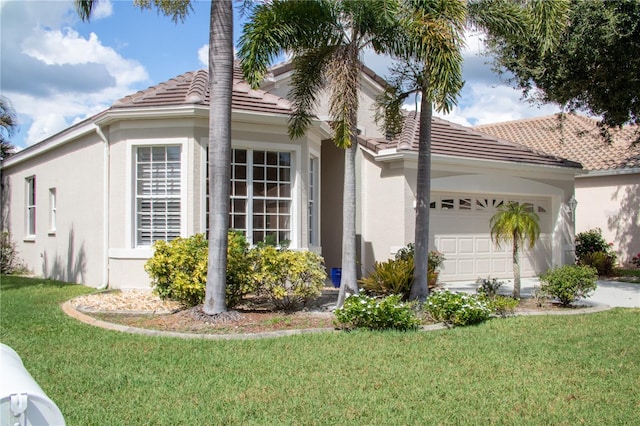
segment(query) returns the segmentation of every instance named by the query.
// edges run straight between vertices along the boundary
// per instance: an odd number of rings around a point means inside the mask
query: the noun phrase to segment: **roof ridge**
[[[128,102],[135,103],[139,99],[152,92],[165,88],[175,87],[178,83],[179,78],[182,82],[191,75],[195,74],[192,70],[184,73],[157,84],[150,86],[145,89],[140,90],[133,94],[127,95],[115,101],[111,106],[124,106]]]

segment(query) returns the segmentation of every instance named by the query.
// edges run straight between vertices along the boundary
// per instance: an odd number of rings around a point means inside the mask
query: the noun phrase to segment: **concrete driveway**
[[[598,280],[597,288],[592,296],[586,299],[581,299],[580,304],[602,305],[606,305],[614,307],[640,308],[640,284],[635,284],[622,282]],[[443,287],[452,291],[457,291],[470,293],[474,293],[477,287],[476,282],[466,281],[462,282],[440,283]],[[540,283],[538,278],[523,278],[521,281],[521,294],[524,298],[530,296],[534,287],[540,287]],[[513,280],[498,280],[504,282],[499,291],[500,294],[508,295],[512,294],[513,288]]]

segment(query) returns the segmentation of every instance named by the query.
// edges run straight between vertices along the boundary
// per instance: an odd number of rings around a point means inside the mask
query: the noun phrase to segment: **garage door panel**
[[[475,264],[476,268],[476,275],[480,276],[489,275],[491,274],[491,260],[487,258],[488,259],[477,259]]]
[[[491,246],[493,245],[490,239],[491,238],[481,237],[477,237],[475,240],[475,253],[478,254],[487,254],[487,255],[491,253]]]
[[[439,239],[439,243],[437,246],[439,251],[446,255],[457,255],[457,237],[453,236],[451,237],[443,237]]]
[[[474,254],[474,239],[472,238],[466,238],[462,237],[458,239],[458,254],[463,255],[467,255]]]

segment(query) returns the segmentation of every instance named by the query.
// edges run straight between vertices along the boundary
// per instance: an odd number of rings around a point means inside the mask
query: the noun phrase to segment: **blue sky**
[[[206,67],[210,2],[201,0],[193,1],[194,9],[183,23],[177,23],[153,10],[141,10],[133,6],[133,0],[100,0],[91,22],[85,23],[78,18],[71,1],[55,0],[0,0],[0,92],[12,102],[18,114],[20,128],[12,142],[20,149],[35,143],[107,108],[117,99],[186,72]],[[477,55],[482,49],[481,37],[471,34],[467,38],[464,73],[466,83],[459,99],[459,105],[445,118],[464,125],[482,124],[551,114],[559,110],[553,106],[536,107],[520,101],[520,92],[502,84],[485,63],[488,58]],[[363,61],[384,77],[389,60],[368,53]],[[237,41],[243,19],[236,10],[234,32]]]

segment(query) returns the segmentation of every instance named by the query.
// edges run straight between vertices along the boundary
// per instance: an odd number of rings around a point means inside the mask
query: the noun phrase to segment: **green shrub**
[[[197,234],[188,238],[178,238],[168,242],[160,240],[154,244],[154,256],[146,262],[145,269],[152,279],[152,285],[154,292],[164,299],[176,300],[190,306],[194,306],[203,302],[205,294],[208,259],[208,241],[203,234]],[[230,308],[236,305],[243,297],[253,289],[250,274],[251,263],[246,241],[242,235],[234,232],[229,232],[226,297],[226,305]]]
[[[25,268],[22,264],[19,258],[15,243],[11,239],[10,233],[6,232],[2,232],[0,235],[0,274],[11,274],[25,270]]]
[[[441,267],[442,263],[446,260],[444,254],[440,252],[432,250],[428,252],[428,271],[432,272],[436,272]],[[408,245],[398,250],[395,255],[396,260],[400,259],[405,260],[413,259],[415,252],[415,247],[414,243],[409,243]]]
[[[505,317],[509,315],[513,315],[517,306],[518,306],[519,302],[518,300],[508,296],[496,295],[495,297],[488,301],[488,307],[493,313],[502,317]]]
[[[590,253],[601,252],[616,256],[612,251],[612,244],[610,244],[605,241],[600,228],[596,228],[583,232],[577,234],[575,240],[575,254],[578,262],[582,262],[583,258]]]
[[[255,253],[254,258],[256,262],[254,279],[256,283],[256,290],[267,295],[278,309],[290,309],[299,304],[304,303],[321,295],[327,275],[323,263],[322,257],[310,251],[294,251],[286,249],[278,249],[272,246],[264,245],[253,250]]]
[[[588,253],[582,256],[582,258],[579,262],[580,265],[586,266],[590,266],[596,269],[599,276],[612,276],[614,269],[616,260],[615,255],[603,252],[591,252],[593,253]]]
[[[452,325],[461,326],[475,324],[484,321],[489,318],[491,314],[491,310],[484,301],[473,295],[442,290],[433,292],[428,298],[425,304],[425,308],[429,314],[435,321],[444,322]]]
[[[345,329],[364,328],[372,330],[394,329],[404,331],[416,329],[420,326],[420,321],[417,317],[410,304],[403,303],[399,295],[393,295],[380,299],[361,294],[347,297],[342,307],[335,310],[335,323],[338,328]]]
[[[596,288],[597,273],[596,269],[589,266],[571,265],[566,265],[559,268],[552,269],[540,276],[541,286],[541,290],[549,295],[558,299],[563,306],[566,306],[577,299],[589,297]]]
[[[386,296],[395,294],[400,295],[404,301],[408,298],[413,281],[414,266],[413,257],[401,258],[391,259],[385,262],[375,262],[374,266],[374,270],[369,276],[359,280],[361,287],[369,293],[378,296]]]
[[[485,279],[479,278],[476,281],[476,285],[478,285],[477,290],[477,294],[486,296],[489,299],[494,299],[496,296],[499,289],[504,283],[503,281],[499,281],[495,278],[491,279],[489,278]]]

